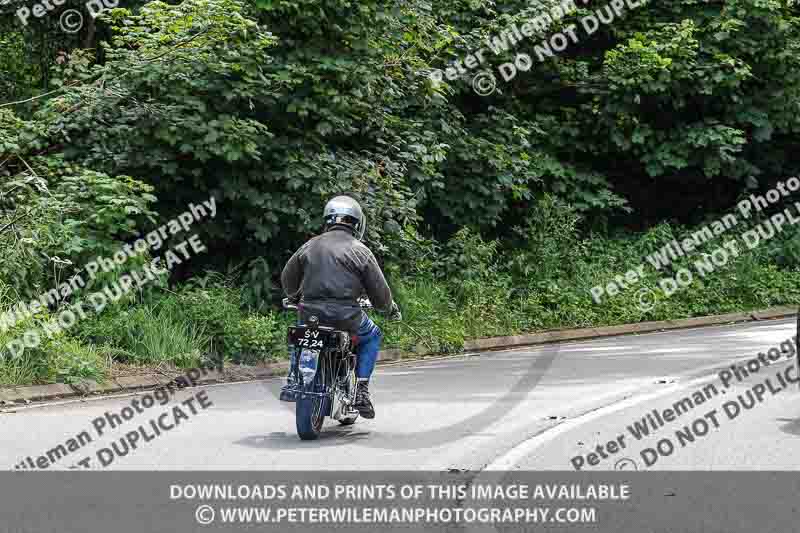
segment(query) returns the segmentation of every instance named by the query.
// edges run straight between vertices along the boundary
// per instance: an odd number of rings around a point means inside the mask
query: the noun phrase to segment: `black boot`
[[[290,354],[290,367],[286,384],[282,387],[280,395],[280,401],[291,402],[295,402],[297,394],[295,391],[298,385],[300,385],[297,374],[296,367],[296,358],[294,354]]]
[[[374,408],[370,398],[368,387],[368,381],[364,380],[365,381],[358,381],[355,401],[354,406],[361,416],[367,419],[373,419],[375,416]]]
[[[296,402],[296,393],[297,381],[294,373],[290,373],[287,377],[287,383],[282,387],[280,395],[280,401],[291,402]]]

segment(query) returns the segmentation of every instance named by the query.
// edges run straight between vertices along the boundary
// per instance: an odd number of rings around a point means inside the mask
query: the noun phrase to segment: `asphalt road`
[[[121,415],[123,408],[143,399],[145,393],[0,411],[0,464],[10,470],[30,456],[33,463],[59,445],[73,449],[46,465],[50,469],[66,469],[83,462],[93,468],[125,470],[466,470],[471,471],[521,469],[573,470],[652,469],[689,470],[797,470],[800,441],[800,388],[797,383],[781,386],[775,373],[797,377],[794,359],[782,358],[739,382],[722,385],[718,372],[737,361],[746,361],[796,335],[794,319],[612,338],[382,366],[371,384],[378,417],[346,427],[327,421],[324,436],[316,442],[301,442],[295,434],[293,406],[276,400],[282,380],[209,386],[181,392],[167,404],[149,407],[112,430],[107,420],[101,436],[96,428],[107,412]],[[770,376],[771,388],[758,389],[760,401],[731,418],[724,403],[747,403],[749,390]],[[119,440],[142,425],[145,430],[135,449],[126,449]],[[171,429],[156,436],[149,422],[162,416]],[[648,435],[636,437],[636,423],[652,425]],[[652,462],[654,452],[660,440],[663,453]],[[179,406],[184,416],[175,416],[174,406]],[[192,403],[179,403],[194,395]]]

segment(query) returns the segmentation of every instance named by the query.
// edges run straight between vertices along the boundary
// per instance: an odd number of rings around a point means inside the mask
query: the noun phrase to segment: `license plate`
[[[312,349],[321,349],[330,344],[331,334],[328,332],[317,329],[299,327],[295,327],[289,329],[289,343],[301,348]]]

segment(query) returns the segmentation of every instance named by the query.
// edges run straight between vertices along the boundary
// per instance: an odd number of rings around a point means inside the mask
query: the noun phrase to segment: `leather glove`
[[[389,317],[391,320],[400,321],[402,320],[402,314],[396,302],[393,302]]]

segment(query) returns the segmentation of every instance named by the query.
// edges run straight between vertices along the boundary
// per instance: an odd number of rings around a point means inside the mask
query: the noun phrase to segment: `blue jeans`
[[[357,361],[356,376],[360,379],[368,379],[371,375],[374,369],[383,335],[379,327],[365,314],[357,332],[359,342],[356,347]]]

